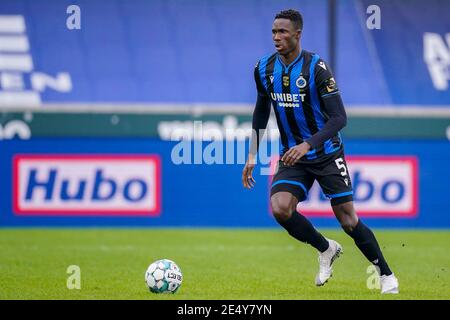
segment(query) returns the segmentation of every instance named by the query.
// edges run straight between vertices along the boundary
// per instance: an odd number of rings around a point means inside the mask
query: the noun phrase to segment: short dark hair
[[[276,14],[275,19],[287,19],[293,22],[294,25],[296,29],[298,29],[302,30],[303,28],[303,19],[301,14],[297,10],[291,9],[287,9],[289,10],[283,10]]]

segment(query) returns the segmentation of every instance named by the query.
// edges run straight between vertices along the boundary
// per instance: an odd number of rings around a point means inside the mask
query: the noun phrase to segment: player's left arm
[[[320,58],[315,67],[314,74],[317,91],[319,98],[323,103],[325,115],[328,118],[323,128],[302,143],[289,149],[283,156],[282,161],[287,165],[293,165],[310,150],[319,146],[329,139],[336,135],[340,130],[346,126],[347,118],[344,106],[336,82],[328,65]]]
[[[324,110],[322,110],[328,118],[323,128],[316,133],[310,138],[305,141],[314,149],[323,143],[337,134],[340,130],[346,126],[347,122],[347,117],[340,93],[335,80],[329,66],[324,61],[320,59],[315,67],[315,79],[317,91],[320,100],[323,102]]]

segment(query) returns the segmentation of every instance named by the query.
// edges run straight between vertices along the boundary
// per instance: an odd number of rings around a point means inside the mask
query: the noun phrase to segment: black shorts
[[[304,201],[307,197],[309,190],[316,179],[320,185],[325,196],[331,200],[331,205],[335,205],[353,200],[353,191],[350,177],[348,171],[343,149],[342,149],[318,161],[310,162],[304,161],[291,166],[285,166],[281,160],[278,163],[278,168],[273,177],[271,191],[271,196],[276,193],[282,191],[291,193],[300,201]]]

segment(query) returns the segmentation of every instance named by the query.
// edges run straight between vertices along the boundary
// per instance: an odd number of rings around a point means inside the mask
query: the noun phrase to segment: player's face
[[[294,25],[293,22],[288,19],[284,19],[275,19],[273,23],[272,30],[272,35],[275,47],[279,54],[283,55],[287,54],[295,49],[299,42],[300,36],[300,30],[297,30]]]

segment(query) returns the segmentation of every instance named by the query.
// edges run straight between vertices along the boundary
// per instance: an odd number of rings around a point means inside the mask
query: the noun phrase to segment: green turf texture
[[[450,231],[429,231],[375,230],[385,256],[400,282],[400,295],[381,295],[379,291],[367,289],[368,269],[370,265],[356,247],[351,239],[343,231],[329,229],[321,230],[325,236],[339,241],[344,246],[344,254],[335,262],[333,278],[323,287],[315,287],[314,278],[318,269],[317,252],[310,246],[297,242],[281,229],[0,229],[0,299],[190,299],[194,300],[227,299],[280,299],[450,299]],[[144,273],[150,263],[161,258],[173,259],[182,270],[184,279],[180,289],[176,294],[166,295],[149,293],[144,281]],[[69,265],[78,265],[81,269],[81,290],[70,290],[65,286],[70,275],[66,272]]]

